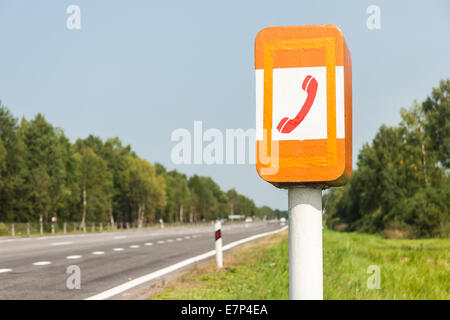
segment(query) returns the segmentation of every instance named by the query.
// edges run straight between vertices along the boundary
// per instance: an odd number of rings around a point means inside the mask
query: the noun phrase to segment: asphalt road
[[[107,232],[95,234],[55,236],[7,239],[0,240],[0,299],[84,299],[139,277],[214,249],[214,233],[213,226],[182,227],[136,231]],[[260,222],[246,224],[232,224],[222,226],[222,236],[224,245],[256,234],[279,229],[279,224]],[[81,288],[71,290],[67,288],[66,282],[69,276],[66,271],[69,265],[79,266],[81,273]]]

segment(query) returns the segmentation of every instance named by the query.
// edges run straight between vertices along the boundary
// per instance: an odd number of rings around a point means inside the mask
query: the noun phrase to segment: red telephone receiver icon
[[[302,85],[302,89],[307,92],[307,97],[302,107],[296,117],[292,119],[285,117],[280,121],[277,127],[277,130],[282,133],[289,133],[295,129],[303,120],[306,116],[310,110],[315,99],[317,91],[318,84],[316,79],[309,74],[304,80]]]

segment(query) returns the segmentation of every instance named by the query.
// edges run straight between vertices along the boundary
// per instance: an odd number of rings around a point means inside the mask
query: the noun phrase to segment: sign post
[[[340,29],[333,25],[314,25],[310,26],[271,27],[260,30],[255,40],[256,112],[256,169],[261,178],[277,187],[288,189],[289,215],[289,255],[290,299],[323,299],[322,220],[322,189],[344,185],[350,179],[352,167],[352,76],[350,52]]]
[[[290,298],[296,300],[319,300],[323,299],[322,228],[322,189],[311,187],[290,187],[288,190],[289,212],[289,255],[290,267],[289,271],[290,281]]]

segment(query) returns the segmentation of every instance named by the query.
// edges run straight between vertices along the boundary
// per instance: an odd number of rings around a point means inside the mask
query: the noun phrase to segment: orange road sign
[[[259,175],[265,180],[279,187],[297,184],[315,184],[325,186],[337,186],[345,184],[351,176],[352,164],[352,78],[351,55],[340,29],[333,25],[315,25],[307,26],[271,27],[261,30],[255,38],[256,108],[256,165]]]

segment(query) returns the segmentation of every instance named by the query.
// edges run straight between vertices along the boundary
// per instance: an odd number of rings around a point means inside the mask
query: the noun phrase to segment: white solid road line
[[[182,268],[191,264],[205,259],[215,255],[216,253],[214,249],[205,253],[185,260],[159,270],[140,277],[95,295],[87,298],[84,300],[104,300],[112,297],[132,288],[159,277],[165,275],[178,269]],[[282,228],[274,231],[259,234],[243,239],[233,242],[227,245],[223,246],[223,251],[228,250],[234,247],[247,242],[255,240],[259,238],[263,237],[280,232],[288,228],[286,226]]]
[[[116,236],[112,238],[117,240],[120,239],[124,239],[128,237],[126,236]]]
[[[41,261],[33,263],[33,265],[38,266],[42,266],[51,264],[51,262],[49,261]]]
[[[74,259],[78,259],[82,257],[81,255],[70,255],[72,256],[67,256],[66,259],[70,259],[70,260]]]
[[[94,255],[103,255],[104,253],[104,251],[95,251],[91,253]]]
[[[0,269],[0,273],[4,273],[12,271],[12,269],[4,268],[5,269]]]
[[[121,248],[114,248],[113,251],[122,251],[125,249]]]

